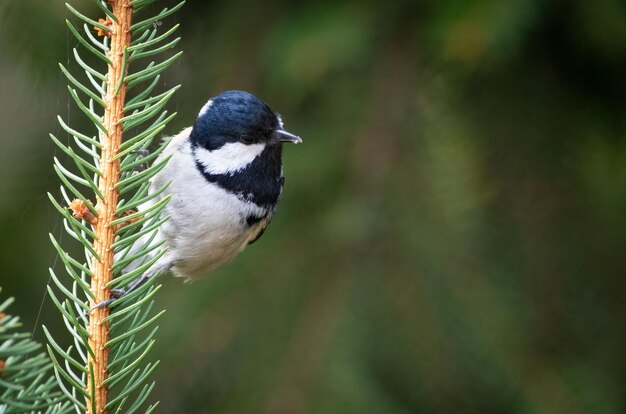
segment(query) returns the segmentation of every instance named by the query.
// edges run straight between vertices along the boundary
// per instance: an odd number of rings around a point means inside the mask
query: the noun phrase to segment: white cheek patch
[[[284,124],[281,116],[277,114],[276,117],[277,115],[278,124],[279,122],[280,129],[284,129]]]
[[[231,174],[241,170],[251,163],[254,159],[262,153],[265,148],[265,144],[257,144],[247,145],[237,142],[228,143],[215,150],[211,151],[201,147],[196,147],[194,151],[195,159],[202,164],[206,173],[213,174]]]

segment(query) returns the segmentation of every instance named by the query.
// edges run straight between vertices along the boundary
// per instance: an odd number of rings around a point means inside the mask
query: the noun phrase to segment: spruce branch
[[[7,314],[7,309],[14,301],[13,297],[0,301],[0,413],[69,413],[69,404],[62,402],[62,395],[51,372],[52,365],[47,355],[40,351],[42,345],[31,340],[29,333],[19,331],[22,325],[18,317]]]
[[[105,17],[91,18],[70,5],[66,5],[79,24],[67,21],[70,31],[80,44],[72,53],[81,73],[72,73],[69,65],[59,65],[68,82],[69,93],[78,108],[92,124],[91,131],[77,130],[59,117],[59,125],[68,135],[66,143],[61,137],[49,135],[70,161],[70,167],[55,157],[53,167],[61,181],[61,202],[49,193],[52,204],[62,217],[64,230],[83,248],[84,258],[74,258],[56,236],[49,235],[68,276],[50,269],[51,286],[47,287],[52,302],[60,313],[74,345],[68,347],[44,326],[44,332],[48,339],[48,350],[61,391],[76,410],[89,413],[134,412],[143,407],[155,383],[146,382],[159,362],[146,362],[147,355],[155,342],[155,322],[164,311],[152,315],[153,297],[159,287],[148,283],[108,306],[95,306],[111,299],[111,289],[122,287],[141,275],[165,253],[164,242],[156,239],[158,228],[169,219],[162,214],[170,197],[160,197],[167,187],[151,188],[150,181],[167,163],[168,157],[163,156],[167,140],[148,156],[146,149],[172,118],[164,108],[179,86],[154,95],[160,76],[182,52],[136,68],[136,60],[161,54],[177,45],[180,38],[170,39],[178,25],[161,33],[158,22],[177,11],[185,2],[135,22],[138,10],[145,8],[157,0],[94,0]],[[81,51],[96,55],[104,67],[101,72],[97,62],[89,65],[80,56]],[[132,136],[124,141],[124,133],[132,129]],[[147,411],[153,411],[157,403],[147,406]],[[134,96],[127,99],[132,87]]]

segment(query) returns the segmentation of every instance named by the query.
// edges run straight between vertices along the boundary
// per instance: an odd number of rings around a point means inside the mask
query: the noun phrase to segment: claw
[[[133,153],[137,154],[143,157],[148,157],[146,156],[150,155],[150,151],[148,149],[142,148],[140,148],[135,150],[134,149]]]
[[[133,151],[134,153],[138,155],[142,158],[144,158],[150,155],[150,151],[144,148],[140,148],[138,149]],[[143,163],[138,165],[135,169],[135,171],[139,172],[143,172],[144,171],[148,168],[148,164],[147,163]]]
[[[90,309],[90,312],[94,310],[102,308],[109,305],[115,301],[133,292],[149,281],[150,281],[153,276],[169,271],[174,264],[174,262],[168,262],[163,265],[150,269],[143,275],[131,282],[126,289],[112,289],[110,292],[112,298],[99,303]]]
[[[102,302],[99,303],[90,309],[90,312],[94,310],[99,309],[105,307],[109,305],[129,292],[123,289],[112,289],[110,293],[111,293],[111,298]]]
[[[90,312],[93,312],[92,311],[106,307],[115,301],[118,298],[113,298],[109,299],[99,303],[90,309]]]

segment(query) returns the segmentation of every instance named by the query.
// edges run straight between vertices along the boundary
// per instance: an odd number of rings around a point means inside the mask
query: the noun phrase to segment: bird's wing
[[[260,221],[256,227],[255,231],[248,241],[248,245],[249,245],[257,241],[264,233],[272,218],[272,214],[268,214],[267,216]]]
[[[248,245],[250,245],[257,241],[264,233],[266,228],[267,228],[267,224],[263,225],[265,226],[260,226],[260,228],[258,232],[248,241]]]
[[[164,151],[154,162],[156,165],[168,156],[173,156],[173,158],[167,166],[153,177],[151,181],[150,192],[155,193],[165,185],[172,177],[172,171],[177,171],[176,159],[179,149],[186,141],[190,134],[192,127],[187,127],[178,134],[170,138],[167,137],[163,139],[172,139],[168,146]],[[127,252],[121,252],[116,255],[116,261],[120,260],[124,257],[131,257],[140,249],[148,243],[155,244],[166,238],[164,231],[170,223],[166,222],[162,226],[157,232],[156,237],[151,231],[136,240]],[[152,198],[139,206],[137,210],[142,211],[146,211],[171,193],[167,189],[166,191]],[[126,267],[125,272],[131,271],[141,264],[141,260],[137,259]]]

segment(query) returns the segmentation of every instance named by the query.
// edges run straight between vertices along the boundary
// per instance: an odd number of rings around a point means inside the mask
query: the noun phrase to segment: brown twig
[[[131,36],[130,30],[132,14],[132,8],[129,4],[131,0],[114,0],[109,2],[118,20],[111,22],[109,59],[113,62],[108,67],[105,102],[104,125],[107,133],[101,133],[100,176],[98,188],[103,197],[97,199],[96,210],[98,219],[94,229],[95,236],[93,248],[98,257],[94,257],[92,265],[93,273],[91,279],[90,289],[94,296],[91,306],[110,299],[110,290],[107,285],[113,278],[114,251],[111,247],[114,241],[116,229],[109,224],[116,218],[115,214],[119,195],[116,186],[120,176],[120,160],[116,159],[122,139],[123,131],[120,121],[123,115],[127,87],[124,82],[118,87],[123,77],[123,59],[125,47],[130,46]],[[95,397],[87,400],[87,412],[93,414],[106,414],[107,388],[103,383],[108,376],[108,357],[109,323],[102,320],[110,314],[107,306],[93,309],[89,316],[89,347],[93,350],[94,356],[89,355],[87,366],[88,370],[93,369],[93,381],[88,381],[87,394]],[[95,412],[91,411],[94,406]]]

